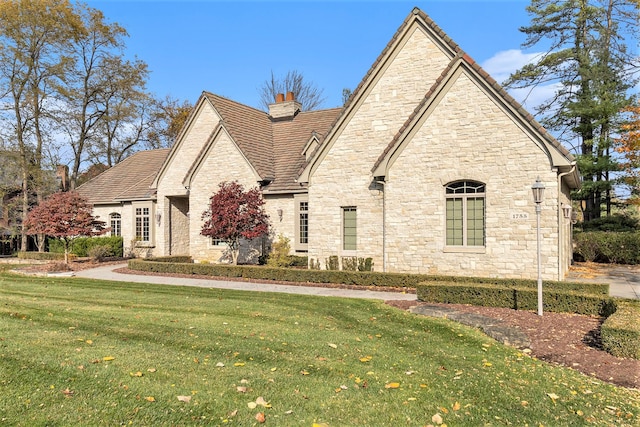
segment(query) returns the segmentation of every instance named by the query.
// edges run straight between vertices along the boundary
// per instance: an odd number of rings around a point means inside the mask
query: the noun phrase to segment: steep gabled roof
[[[426,13],[415,7],[405,19],[353,92],[341,112],[332,125],[326,137],[325,141],[299,170],[298,178],[299,182],[308,182],[314,168],[320,163],[341,131],[343,126],[348,122],[368,93],[382,75],[393,54],[403,40],[415,25],[419,25],[427,32],[432,35],[433,41],[452,58],[463,51]]]
[[[494,97],[510,115],[532,134],[533,138],[537,140],[548,156],[551,166],[558,167],[565,172],[571,170],[575,163],[574,157],[552,136],[503,88],[467,54],[460,52],[448,65],[393,138],[381,154],[371,170],[373,175],[378,177],[385,176],[393,160],[403,148],[408,136],[423,116],[429,113],[431,107],[437,103],[438,99],[443,93],[447,84],[461,68],[466,69],[471,77],[475,79],[488,92],[492,93]],[[580,185],[578,174],[574,167],[571,177],[570,185],[576,188]]]
[[[202,93],[209,100],[222,119],[222,124],[231,137],[263,180],[268,181],[275,179],[273,141],[272,124],[267,114],[264,112],[217,95],[207,92]]]
[[[208,92],[203,92],[202,98],[209,101],[221,118],[221,122],[213,131],[194,162],[189,168],[183,181],[186,186],[197,172],[204,160],[210,153],[217,137],[222,132],[226,132],[238,148],[241,153],[262,181],[267,184],[261,189],[266,193],[287,193],[300,191],[300,185],[296,183],[297,172],[305,160],[303,149],[313,134],[322,142],[329,126],[334,122],[341,109],[333,109],[299,112],[293,118],[273,120],[267,113]]]
[[[115,203],[125,200],[147,200],[155,198],[155,193],[150,187],[161,166],[169,153],[169,149],[160,149],[137,152],[111,168],[75,189],[92,204],[102,204]]]

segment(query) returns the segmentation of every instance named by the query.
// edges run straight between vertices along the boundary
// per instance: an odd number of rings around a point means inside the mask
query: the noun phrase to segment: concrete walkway
[[[127,266],[127,264],[116,264],[74,272],[73,276],[78,277],[106,280],[145,283],[212,288],[248,291],[273,292],[309,295],[316,296],[326,296],[386,300],[399,300],[416,301],[416,295],[411,293],[364,290],[288,285],[207,279],[146,275],[126,274],[113,271]],[[62,273],[68,277],[71,273]]]
[[[597,264],[578,264],[572,267],[566,280],[570,281],[600,283],[608,283],[610,286],[610,295],[616,297],[634,299],[640,299],[640,265],[619,265]]]
[[[72,273],[77,277],[81,277],[106,280],[188,286],[253,291],[291,293],[308,295],[389,300],[401,300],[416,301],[416,294],[409,293],[349,289],[260,283],[192,278],[180,278],[163,276],[140,275],[119,273],[114,270],[126,267],[127,263],[104,266]],[[586,274],[578,268],[572,270],[567,278],[568,281],[580,281],[594,283],[608,283],[610,287],[610,295],[623,298],[640,299],[640,266],[618,265],[599,265]],[[61,275],[71,275],[69,272]]]

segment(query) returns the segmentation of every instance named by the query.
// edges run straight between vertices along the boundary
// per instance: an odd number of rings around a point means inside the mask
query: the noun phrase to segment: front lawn
[[[532,425],[638,425],[640,392],[606,384],[565,368],[548,365],[497,343],[476,330],[444,320],[419,317],[373,301],[231,291],[84,280],[25,277],[1,273],[0,278],[0,425],[256,425],[264,414],[265,425],[310,426],[315,423],[333,426],[356,425]]]

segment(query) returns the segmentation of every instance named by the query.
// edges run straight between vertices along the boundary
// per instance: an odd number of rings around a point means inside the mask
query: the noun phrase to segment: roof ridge
[[[245,104],[227,97],[213,93],[214,92],[206,91],[206,90],[202,92],[208,97],[212,97],[231,102],[240,106],[251,109],[257,112],[264,114],[268,117],[268,113],[255,107]]]

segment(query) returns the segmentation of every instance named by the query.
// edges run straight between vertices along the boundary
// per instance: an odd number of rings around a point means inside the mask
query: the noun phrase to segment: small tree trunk
[[[69,252],[68,254],[69,242],[66,240],[68,239],[63,239],[64,247],[64,261],[65,265],[68,265],[69,263]]]

